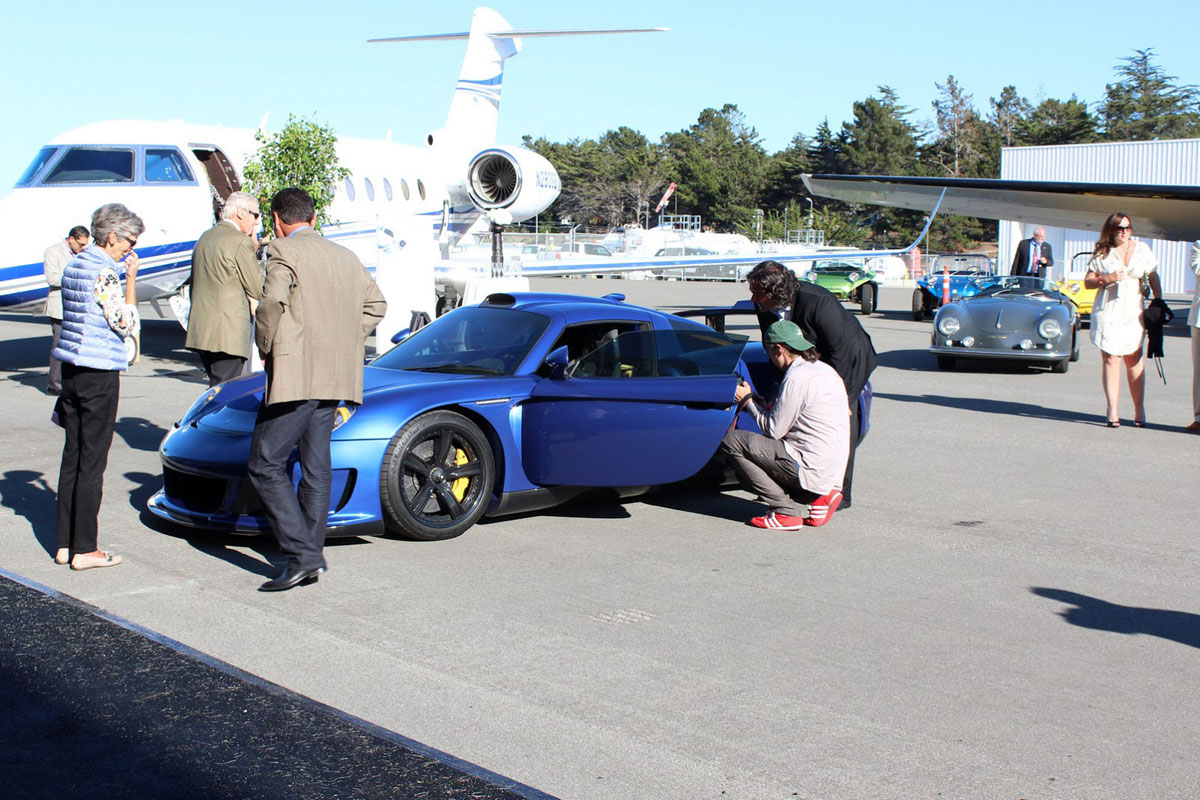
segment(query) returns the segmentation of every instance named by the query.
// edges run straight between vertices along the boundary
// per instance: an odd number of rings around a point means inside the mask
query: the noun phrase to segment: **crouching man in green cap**
[[[800,530],[804,525],[817,526],[827,523],[841,500],[841,484],[848,460],[850,419],[845,384],[834,369],[819,359],[815,348],[790,319],[773,322],[764,335],[764,346],[772,365],[785,373],[777,397],[767,410],[751,398],[746,407],[763,434],[733,429],[723,439],[721,449],[730,459],[743,488],[762,497],[768,505],[768,514],[749,520],[754,527],[776,530]],[[739,404],[752,393],[749,386],[740,382],[734,396]]]

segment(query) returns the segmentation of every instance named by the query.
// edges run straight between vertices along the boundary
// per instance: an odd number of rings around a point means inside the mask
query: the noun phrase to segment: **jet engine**
[[[536,152],[516,146],[498,146],[481,151],[471,159],[467,172],[466,191],[475,205],[485,211],[504,209],[512,215],[512,221],[517,222],[531,218],[547,208],[559,195],[561,188],[559,175],[551,163]]]

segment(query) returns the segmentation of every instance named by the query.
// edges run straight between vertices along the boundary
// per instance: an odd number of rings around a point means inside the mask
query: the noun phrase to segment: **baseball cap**
[[[766,330],[765,341],[769,344],[783,344],[800,353],[815,346],[805,338],[796,324],[789,320],[778,320]]]

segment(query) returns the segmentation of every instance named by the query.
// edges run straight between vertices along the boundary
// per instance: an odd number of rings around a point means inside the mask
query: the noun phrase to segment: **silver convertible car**
[[[1075,305],[1051,283],[1039,278],[1008,276],[987,276],[976,280],[973,295],[945,305],[938,310],[933,323],[930,352],[936,355],[939,368],[947,370],[954,368],[957,359],[964,358],[1023,361],[1033,363],[1049,363],[1055,372],[1066,373],[1070,363],[1079,359],[1078,329],[1079,321]]]

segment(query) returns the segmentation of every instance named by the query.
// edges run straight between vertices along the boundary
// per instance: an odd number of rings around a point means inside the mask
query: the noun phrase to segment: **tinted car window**
[[[572,377],[623,378],[672,377],[695,375],[732,375],[748,337],[718,333],[710,330],[658,330],[623,333],[580,359],[572,371]]]
[[[418,370],[472,374],[512,374],[544,332],[549,323],[548,318],[531,312],[503,308],[469,307],[456,310],[439,318],[401,342],[389,352],[372,362],[372,366],[394,369]]]
[[[130,150],[88,148],[76,147],[70,149],[53,168],[43,182],[47,184],[64,183],[105,183],[132,182],[134,178],[134,152]]]
[[[147,148],[145,154],[145,180],[149,182],[191,182],[194,178],[181,153],[173,148]]]
[[[35,176],[49,161],[58,150],[54,147],[42,147],[29,166],[25,171],[17,182],[16,186],[22,186],[28,184]]]

